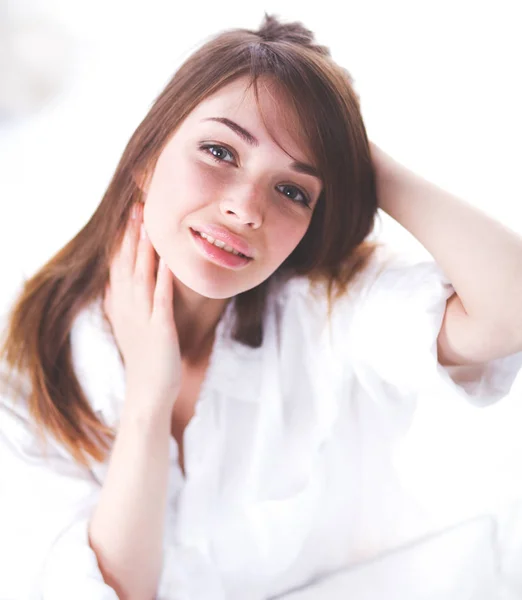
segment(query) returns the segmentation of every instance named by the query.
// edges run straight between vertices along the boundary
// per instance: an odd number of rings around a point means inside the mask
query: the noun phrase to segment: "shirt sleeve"
[[[0,532],[0,561],[2,576],[0,580],[0,597],[27,600],[117,600],[116,592],[104,582],[96,557],[88,542],[88,525],[92,511],[96,505],[101,488],[88,469],[81,467],[68,458],[65,452],[49,443],[47,453],[43,454],[35,436],[31,433],[30,420],[24,408],[15,407],[0,396]]]
[[[454,288],[437,263],[430,260],[417,263],[409,263],[405,258],[395,257],[378,270],[371,266],[352,315],[348,339],[349,352],[354,361],[360,365],[359,374],[366,387],[374,391],[376,397],[384,398],[418,393],[425,391],[430,394],[438,393],[459,398],[476,406],[485,406],[506,397],[510,392],[517,376],[522,367],[522,352],[477,365],[453,366],[443,366],[438,362],[437,349],[437,339],[442,323],[448,298],[454,293]]]

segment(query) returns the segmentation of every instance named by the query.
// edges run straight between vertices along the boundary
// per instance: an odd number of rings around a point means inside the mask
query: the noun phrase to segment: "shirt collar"
[[[112,333],[103,315],[102,298],[100,297],[81,310],[76,317],[71,330],[71,344],[73,365],[80,384],[91,406],[107,426],[114,427],[118,424],[125,397],[125,369]],[[232,338],[231,334],[234,318],[232,301],[227,306],[217,326],[215,338],[208,369],[200,392],[201,402],[208,395],[220,395],[248,402],[255,402],[259,401],[261,387],[263,351],[270,329],[265,322],[264,343],[260,348],[252,348],[238,342]]]

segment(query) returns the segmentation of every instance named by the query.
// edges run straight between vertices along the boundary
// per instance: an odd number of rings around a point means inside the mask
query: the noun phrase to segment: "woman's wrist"
[[[127,384],[125,400],[122,412],[121,421],[128,421],[136,425],[143,431],[156,431],[164,426],[168,426],[170,432],[170,424],[175,398],[168,397],[164,394],[157,393],[140,384],[136,385],[129,383]]]

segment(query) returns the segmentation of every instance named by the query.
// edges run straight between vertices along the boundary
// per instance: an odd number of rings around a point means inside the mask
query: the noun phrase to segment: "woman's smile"
[[[201,254],[215,263],[233,270],[242,269],[248,265],[253,259],[232,252],[219,247],[207,240],[199,233],[190,228],[189,227],[190,235],[196,247]]]

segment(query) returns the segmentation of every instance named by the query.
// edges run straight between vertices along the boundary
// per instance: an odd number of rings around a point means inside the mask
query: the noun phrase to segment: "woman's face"
[[[258,111],[253,90],[245,93],[247,79],[239,79],[199,104],[176,131],[160,155],[146,191],[144,222],[151,243],[179,281],[200,295],[216,299],[230,298],[258,285],[269,277],[295,249],[307,230],[323,184],[316,176],[292,169],[294,160],[313,166],[311,156],[304,153],[302,145],[290,135],[280,114],[286,110],[272,87],[259,86],[259,97],[265,119],[279,142],[293,158],[289,157],[269,136]],[[243,242],[250,258],[242,259],[205,241],[195,231],[201,232],[210,227],[217,227]],[[250,142],[223,123],[211,119],[227,119],[251,134]],[[216,240],[221,236],[208,229]],[[228,246],[234,246],[230,239],[225,237]]]

